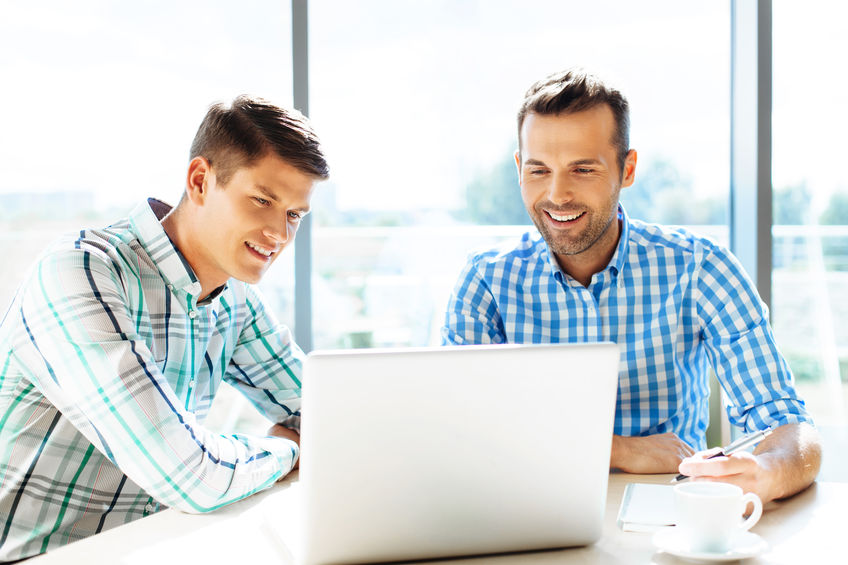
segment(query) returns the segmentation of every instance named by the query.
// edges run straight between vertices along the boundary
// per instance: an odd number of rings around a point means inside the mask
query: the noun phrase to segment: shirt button
[[[149,514],[153,512],[154,510],[152,503],[148,502],[144,508],[144,510],[145,514]]]
[[[191,319],[195,319],[197,315],[197,312],[193,310],[189,312],[189,316]]]
[[[172,284],[168,284],[167,287],[170,290],[168,291],[173,291],[174,288]]]

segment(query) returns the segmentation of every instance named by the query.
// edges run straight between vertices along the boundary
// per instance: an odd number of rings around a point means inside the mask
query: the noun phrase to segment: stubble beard
[[[609,217],[604,221],[596,217],[593,212],[586,210],[588,225],[582,232],[573,237],[565,236],[556,236],[550,228],[544,218],[546,214],[541,203],[534,208],[533,221],[551,251],[558,255],[570,256],[577,255],[586,251],[592,247],[608,232],[617,216],[617,207]]]

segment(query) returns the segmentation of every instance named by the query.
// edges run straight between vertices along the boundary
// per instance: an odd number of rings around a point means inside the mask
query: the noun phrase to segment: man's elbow
[[[820,471],[823,452],[823,448],[820,434],[816,428],[807,422],[799,424],[799,453],[802,464],[804,476],[808,478],[810,484],[817,476]]]

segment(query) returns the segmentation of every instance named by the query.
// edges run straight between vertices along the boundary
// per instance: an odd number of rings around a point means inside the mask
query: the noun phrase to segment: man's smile
[[[557,213],[553,211],[548,210],[544,210],[547,216],[552,219],[556,223],[568,223],[573,222],[583,217],[586,213],[585,211],[581,212],[569,213]]]
[[[269,259],[277,250],[273,248],[267,248],[254,243],[248,241],[244,243],[250,251],[264,260]]]

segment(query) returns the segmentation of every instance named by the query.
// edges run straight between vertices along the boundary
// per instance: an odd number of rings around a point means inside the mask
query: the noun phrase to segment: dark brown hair
[[[219,103],[210,107],[197,132],[191,147],[190,159],[200,156],[205,157],[214,168],[219,182],[225,185],[238,168],[252,165],[258,160],[272,152],[288,163],[305,173],[325,180],[329,174],[329,168],[321,149],[320,142],[306,117],[296,110],[282,108],[262,99],[239,95],[229,106]]]
[[[517,117],[518,121],[519,149],[521,145],[521,129],[528,112],[543,115],[554,115],[579,112],[604,104],[608,105],[612,111],[616,124],[616,130],[611,142],[616,149],[619,169],[623,175],[625,161],[629,150],[629,103],[620,91],[605,84],[599,77],[592,75],[581,69],[576,68],[555,73],[533,84],[526,93]]]

